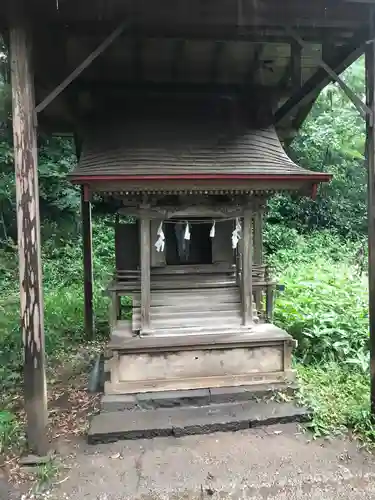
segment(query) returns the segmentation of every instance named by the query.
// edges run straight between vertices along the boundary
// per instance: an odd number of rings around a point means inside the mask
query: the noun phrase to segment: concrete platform
[[[256,427],[260,425],[299,421],[305,421],[310,418],[310,413],[304,408],[300,408],[291,403],[257,402],[249,401],[241,403],[212,404],[207,406],[149,410],[143,410],[102,413],[93,417],[88,434],[88,440],[90,444],[109,442],[124,439],[136,439],[172,436],[177,437],[195,434],[206,434],[223,431],[236,431]]]

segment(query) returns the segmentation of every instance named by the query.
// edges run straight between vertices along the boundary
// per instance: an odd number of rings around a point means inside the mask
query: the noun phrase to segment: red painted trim
[[[311,197],[313,200],[316,200],[318,188],[318,185],[317,184],[313,184],[312,186],[312,190]]]
[[[118,175],[114,176],[106,175],[86,176],[74,175],[70,177],[73,182],[82,183],[89,182],[112,181],[155,181],[178,180],[258,180],[297,181],[296,180],[326,182],[332,179],[332,175],[323,173],[316,173],[318,174],[304,175],[282,175],[252,174],[191,174],[169,175]]]

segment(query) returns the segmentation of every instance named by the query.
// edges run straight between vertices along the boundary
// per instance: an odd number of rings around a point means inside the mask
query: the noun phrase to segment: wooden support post
[[[301,66],[302,52],[302,48],[299,43],[292,39],[291,46],[291,69],[292,85],[293,89],[297,91],[301,88],[302,84],[302,71]]]
[[[263,264],[263,211],[259,211],[255,214],[254,221],[254,263],[260,266],[264,265]],[[255,299],[257,312],[261,312],[262,300],[262,289],[257,289],[255,293]]]
[[[151,284],[150,269],[151,265],[150,260],[151,245],[150,234],[150,218],[146,217],[142,217],[140,226],[141,258],[141,333],[148,333],[150,330],[150,315],[151,293]]]
[[[83,255],[84,279],[84,313],[85,335],[88,340],[92,340],[94,336],[93,298],[93,275],[92,252],[92,229],[91,204],[86,191],[85,186],[82,186],[81,193],[81,205],[82,227]]]
[[[373,418],[375,418],[375,133],[374,120],[371,121],[367,116],[366,139],[367,151],[366,151],[368,167],[368,256],[369,260],[368,265],[369,269],[368,273],[369,279],[369,315],[370,337],[370,365],[371,387],[371,413]],[[371,109],[373,114],[375,113],[375,48],[374,41],[366,45],[365,57],[366,67],[366,87],[367,105]],[[372,14],[370,24],[369,40],[374,40],[375,34],[374,17],[374,11],[372,8]]]
[[[37,136],[35,116],[34,86],[31,51],[32,41],[22,9],[22,2],[13,0],[10,33],[10,44],[14,148],[15,160],[18,244],[20,283],[21,320],[24,354],[24,390],[28,445],[31,451],[39,455],[45,455],[48,450],[47,427],[48,422],[45,365],[45,351],[42,282],[40,232],[40,223],[37,156]]]
[[[253,308],[252,285],[252,241],[253,237],[252,232],[252,221],[253,215],[251,210],[246,209],[244,213],[243,224],[243,247],[242,270],[242,291],[243,317],[243,326],[250,326],[253,321]]]

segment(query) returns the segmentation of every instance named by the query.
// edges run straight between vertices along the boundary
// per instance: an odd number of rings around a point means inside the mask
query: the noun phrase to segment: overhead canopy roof
[[[36,86],[36,102],[40,102],[123,22],[126,26],[122,35],[79,75],[77,79],[40,114],[38,123],[54,132],[76,132],[75,125],[85,114],[89,106],[96,107],[99,101],[106,101],[116,93],[116,102],[125,94],[163,89],[168,92],[171,86],[184,92],[203,91],[211,93],[237,92],[239,86],[248,91],[253,87],[263,87],[276,97],[279,110],[276,117],[278,130],[285,137],[292,137],[308,113],[319,92],[332,79],[319,65],[320,57],[339,74],[363,52],[367,40],[372,1],[326,0],[58,0],[26,0],[24,4],[33,35],[33,61]],[[7,41],[12,19],[7,15],[16,0],[1,0],[0,5],[0,32]],[[291,27],[306,44],[302,50],[290,32]]]
[[[168,101],[151,102],[125,110],[122,118],[116,117],[110,121],[104,117],[93,125],[86,125],[84,132],[84,139],[80,161],[76,169],[71,174],[72,179],[78,182],[108,180],[180,178],[190,179],[199,178],[278,178],[282,179],[301,178],[328,180],[329,176],[310,171],[300,167],[290,159],[284,150],[273,126],[268,123],[264,112],[258,117],[246,116],[241,109],[227,102],[211,102],[207,103]]]

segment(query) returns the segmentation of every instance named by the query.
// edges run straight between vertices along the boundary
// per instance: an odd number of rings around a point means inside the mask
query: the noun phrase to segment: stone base
[[[238,387],[230,387],[197,389],[177,391],[158,391],[146,392],[135,394],[104,394],[101,401],[101,411],[106,412],[145,410],[155,410],[161,408],[169,408],[189,406],[195,407],[239,402],[258,401],[267,402],[276,398],[284,401],[293,399],[297,386],[294,384],[277,383],[265,385],[250,385]]]
[[[230,387],[254,385],[269,385],[294,381],[294,373],[291,369],[291,352],[295,342],[286,332],[272,325],[264,324],[254,326],[251,332],[241,332],[226,334],[207,334],[180,336],[152,337],[124,339],[120,344],[110,346],[114,355],[106,363],[106,368],[110,373],[110,381],[105,384],[105,395],[131,394],[154,391],[167,391]]]
[[[171,436],[178,437],[194,434],[206,434],[214,432],[232,431],[251,428],[258,426],[295,421],[305,421],[310,418],[310,414],[306,409],[297,407],[291,403],[259,402],[250,401],[239,403],[227,403],[197,407],[190,407],[150,410],[143,410],[102,413],[93,417],[88,435],[88,440],[90,444],[115,441],[121,439],[144,439],[162,436]]]
[[[101,413],[92,419],[88,437],[90,443],[126,439],[149,438],[159,436],[179,436],[250,428],[258,425],[307,419],[309,414],[305,409],[299,408],[292,403],[285,403],[286,397],[280,398],[281,403],[277,403],[277,393],[293,393],[294,372],[291,368],[291,353],[295,342],[285,331],[268,324],[258,324],[249,329],[201,332],[188,335],[173,335],[141,337],[115,337],[109,344],[109,355],[105,365],[111,379],[106,382]]]

